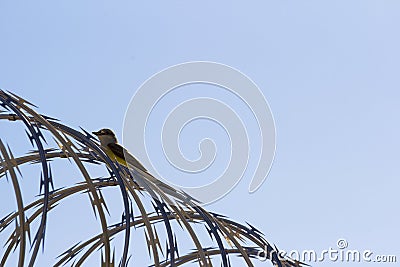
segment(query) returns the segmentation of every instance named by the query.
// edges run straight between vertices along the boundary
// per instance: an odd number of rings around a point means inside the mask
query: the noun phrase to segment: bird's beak
[[[97,136],[100,135],[100,131],[95,132],[97,131],[95,131],[93,132],[92,133]]]

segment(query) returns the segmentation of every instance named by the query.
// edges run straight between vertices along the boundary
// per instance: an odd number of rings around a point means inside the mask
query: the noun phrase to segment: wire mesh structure
[[[232,266],[231,259],[233,255],[239,256],[242,262],[241,266],[253,266],[253,262],[262,250],[264,257],[276,266],[306,266],[295,260],[279,257],[277,248],[268,242],[260,231],[248,224],[242,225],[218,214],[209,212],[188,195],[165,184],[149,174],[134,168],[129,169],[112,160],[105,154],[96,138],[83,129],[78,131],[61,123],[56,119],[37,113],[33,104],[14,94],[0,90],[0,169],[0,181],[6,179],[14,195],[1,197],[15,199],[16,210],[2,215],[0,222],[0,240],[4,247],[0,260],[0,266],[6,266],[13,255],[18,266],[35,266],[40,253],[46,257],[47,245],[45,241],[48,223],[52,220],[52,210],[63,209],[60,204],[77,195],[85,195],[84,201],[89,202],[94,211],[87,211],[95,216],[99,233],[86,240],[76,240],[76,244],[65,247],[54,260],[53,266],[80,266],[85,264],[90,257],[96,257],[102,266],[137,266],[135,257],[145,257],[141,255],[135,255],[134,250],[139,246],[143,247],[150,262],[148,266],[179,266],[189,264],[196,266]],[[12,123],[21,124],[21,128],[25,128],[26,136],[34,148],[16,157],[2,136],[3,129]],[[56,160],[68,166],[65,168],[78,168],[81,181],[58,188],[54,186],[63,174],[55,171],[50,163]],[[114,188],[122,201],[122,215],[116,223],[110,216],[110,210],[103,192],[108,188]],[[33,173],[28,170],[34,166],[40,169],[40,174],[35,178],[40,192],[27,203],[22,188],[23,183],[33,183],[32,178]],[[140,232],[144,237],[142,243],[138,237],[133,248],[132,241]],[[93,168],[103,173],[100,178],[91,174]],[[61,178],[68,181],[68,176]]]

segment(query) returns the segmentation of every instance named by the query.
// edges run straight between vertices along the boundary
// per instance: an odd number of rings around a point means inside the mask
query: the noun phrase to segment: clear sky
[[[246,191],[252,177],[245,176],[229,195],[206,208],[226,215],[239,222],[248,221],[264,232],[268,240],[284,250],[322,250],[336,247],[338,238],[346,238],[350,249],[371,250],[376,254],[396,255],[399,262],[400,218],[398,208],[400,134],[399,120],[400,108],[400,34],[400,2],[395,0],[323,1],[200,1],[167,1],[139,3],[135,1],[0,1],[0,88],[14,92],[39,106],[39,112],[55,117],[71,127],[92,130],[107,127],[114,129],[121,139],[125,111],[131,98],[139,86],[153,74],[171,65],[196,60],[214,61],[229,65],[243,72],[257,83],[268,101],[275,118],[277,138],[276,157],[269,176],[261,188],[251,195]],[[310,264],[317,266],[396,266],[392,264],[373,263],[363,264],[324,261]],[[195,157],[197,149],[190,140],[184,139],[182,144],[183,150]],[[25,179],[26,183],[38,188],[37,181]],[[196,129],[206,135],[208,127]],[[255,261],[256,266],[270,266],[268,264]],[[85,208],[82,213],[91,212]]]

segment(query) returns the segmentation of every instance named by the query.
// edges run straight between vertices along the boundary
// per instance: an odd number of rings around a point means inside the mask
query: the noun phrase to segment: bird
[[[107,155],[111,159],[127,167],[133,166],[142,171],[148,173],[147,169],[132,155],[122,146],[118,143],[115,133],[110,129],[105,128],[98,131],[91,132],[97,136],[100,141],[100,146]]]
[[[100,141],[100,147],[107,155],[111,159],[130,169],[133,167],[140,171],[135,173],[135,182],[140,186],[146,190],[154,199],[159,199],[155,192],[160,190],[164,193],[181,200],[186,202],[191,201],[195,199],[186,194],[182,194],[180,191],[169,185],[161,181],[148,172],[148,170],[131,154],[123,147],[118,143],[116,136],[111,129],[104,128],[96,132],[91,132],[97,136]]]

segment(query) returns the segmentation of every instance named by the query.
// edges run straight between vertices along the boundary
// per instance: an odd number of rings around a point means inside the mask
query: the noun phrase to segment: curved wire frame
[[[119,234],[123,236],[123,244],[113,244],[122,251],[118,266],[135,265],[135,258],[131,258],[130,236],[142,229],[145,237],[147,250],[153,266],[180,266],[190,262],[202,266],[215,266],[217,260],[224,267],[231,266],[230,256],[235,255],[241,257],[246,266],[253,266],[252,260],[262,255],[276,266],[306,266],[301,262],[280,256],[276,247],[271,245],[255,227],[237,223],[219,214],[208,212],[186,193],[174,189],[149,174],[134,168],[129,169],[112,160],[104,153],[96,139],[85,130],[77,131],[61,123],[57,120],[37,113],[33,104],[14,94],[0,90],[0,121],[16,121],[24,125],[27,135],[35,150],[15,158],[11,149],[4,144],[0,135],[0,179],[7,177],[12,183],[17,209],[0,219],[0,232],[11,227],[11,233],[8,239],[2,242],[5,250],[1,258],[0,266],[4,267],[12,252],[18,250],[18,266],[34,266],[41,245],[45,253],[44,239],[50,211],[71,196],[83,193],[87,194],[102,232],[67,249],[55,261],[54,266],[61,266],[69,263],[73,266],[80,266],[91,256],[96,254],[101,258],[101,266],[115,266],[115,252],[112,248],[112,239]],[[54,190],[52,170],[49,163],[55,159],[70,161],[78,168],[83,178],[82,182]],[[29,204],[25,203],[18,174],[22,175],[20,167],[28,164],[37,164],[41,167],[40,186],[40,194]],[[113,224],[108,221],[109,211],[101,189],[116,187],[123,201],[123,213],[121,221]],[[182,232],[191,240],[192,250],[183,254],[179,254],[181,247],[179,240]],[[104,178],[94,178],[89,174],[88,166],[100,166],[108,176]],[[203,225],[207,231],[212,245],[204,245],[200,238],[198,225]],[[48,147],[44,132],[52,137],[57,147]],[[32,225],[38,225],[33,239],[30,238]],[[166,237],[165,246],[161,240],[160,236]],[[163,233],[159,234],[156,229],[163,229]],[[145,204],[146,200],[151,202],[151,206]],[[177,226],[181,229],[178,233]]]

